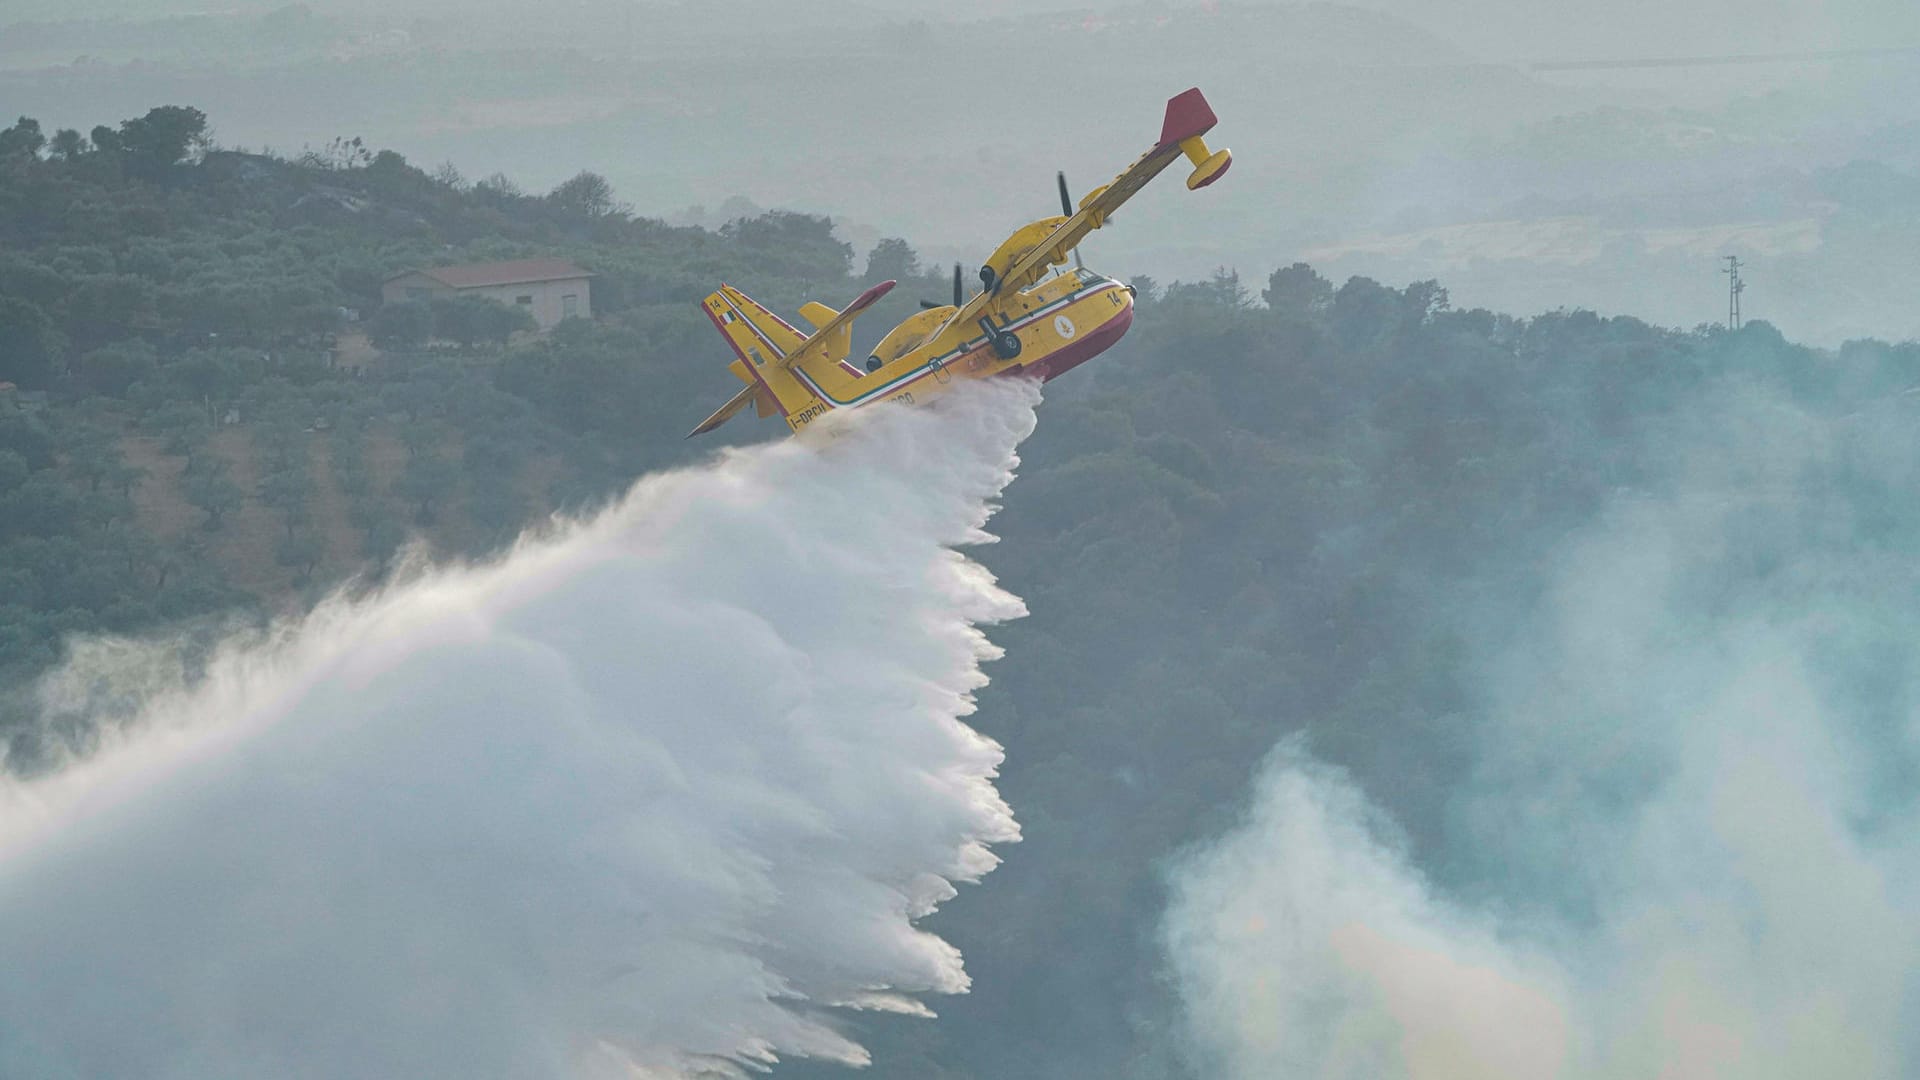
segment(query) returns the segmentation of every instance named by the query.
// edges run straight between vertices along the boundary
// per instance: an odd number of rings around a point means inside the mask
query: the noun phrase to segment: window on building
[[[529,294],[516,296],[515,301],[517,305],[532,305],[533,301],[533,296]]]
[[[578,316],[578,294],[564,294],[562,298],[562,312],[563,318]]]

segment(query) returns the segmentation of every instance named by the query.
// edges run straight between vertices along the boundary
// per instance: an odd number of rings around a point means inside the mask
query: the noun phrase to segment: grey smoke
[[[1017,825],[992,785],[1001,749],[963,724],[994,648],[977,627],[1022,614],[1020,603],[954,547],[975,542],[1033,421],[1033,390],[1003,385],[956,397],[950,409],[873,417],[822,448],[786,442],[726,454],[709,465],[645,479],[605,514],[523,543],[496,565],[432,570],[369,600],[338,600],[266,641],[230,645],[196,687],[155,691],[126,736],[46,777],[0,780],[0,1075],[28,1077],[574,1077],[732,1073],[794,1054],[858,1064],[866,1053],[835,1028],[834,1007],[926,1011],[918,996],[968,990],[959,953],[913,923],[997,863],[989,845],[1018,839]]]
[[[1360,778],[1318,762],[1298,741],[1276,751],[1243,824],[1181,865],[1165,930],[1198,1053],[1230,1077],[1362,1078],[1894,1077],[1920,1069],[1920,843],[1910,771],[1920,740],[1915,714],[1920,582],[1907,510],[1915,478],[1914,409],[1904,396],[1829,415],[1794,406],[1735,377],[1662,433],[1671,463],[1648,488],[1621,492],[1589,527],[1534,550],[1544,588],[1530,610],[1509,612],[1475,668],[1482,713],[1467,736],[1474,766],[1461,775],[1440,843],[1416,851]],[[1484,612],[1462,617],[1485,630],[1503,621]]]

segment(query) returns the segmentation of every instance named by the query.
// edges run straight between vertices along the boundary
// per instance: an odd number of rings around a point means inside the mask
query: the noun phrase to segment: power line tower
[[[1723,258],[1727,265],[1722,272],[1729,276],[1729,292],[1728,325],[1729,330],[1740,330],[1742,323],[1740,297],[1746,286],[1740,275],[1741,264],[1737,256],[1728,255]]]

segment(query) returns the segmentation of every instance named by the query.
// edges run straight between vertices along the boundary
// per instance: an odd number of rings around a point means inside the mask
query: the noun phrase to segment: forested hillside
[[[199,111],[172,105],[88,134],[43,131],[27,117],[0,133],[0,384],[0,541],[0,685],[15,687],[56,661],[67,634],[136,631],[196,615],[284,610],[352,575],[375,574],[409,536],[422,535],[446,553],[490,551],[542,513],[607,497],[645,469],[685,458],[684,431],[728,394],[723,355],[696,303],[718,280],[750,281],[757,296],[782,308],[851,288],[852,252],[822,219],[777,213],[706,232],[633,217],[612,201],[603,180],[585,173],[543,197],[522,194],[502,176],[470,184],[449,166],[428,175],[396,154],[342,141],[294,161],[210,148]],[[517,313],[482,300],[381,309],[380,281],[409,268],[525,256],[567,256],[595,273],[596,320],[572,320],[544,338],[518,334]],[[17,728],[28,704],[15,692],[6,704]]]
[[[1023,470],[993,528],[1004,541],[981,555],[1034,614],[993,634],[1008,651],[982,695],[978,726],[1009,746],[1001,788],[1022,816],[1026,838],[984,888],[941,911],[933,924],[965,952],[979,992],[943,1006],[939,1025],[887,1024],[902,1057],[923,1054],[901,1076],[1193,1076],[1159,931],[1171,858],[1236,821],[1249,779],[1280,739],[1300,734],[1316,756],[1353,770],[1407,831],[1416,853],[1443,868],[1474,863],[1446,832],[1451,801],[1471,782],[1471,735],[1488,705],[1473,686],[1482,645],[1513,632],[1504,619],[1539,602],[1557,546],[1621,501],[1671,494],[1676,470],[1724,402],[1740,406],[1731,426],[1767,412],[1805,410],[1825,424],[1863,415],[1854,442],[1807,450],[1827,463],[1797,479],[1807,502],[1894,547],[1920,538],[1920,512],[1878,475],[1886,429],[1920,432],[1920,345],[1856,342],[1834,353],[1793,346],[1765,323],[1682,332],[1576,311],[1522,318],[1449,308],[1445,291],[1430,281],[1395,290],[1359,277],[1336,287],[1302,264],[1275,271],[1256,297],[1232,277],[1153,290],[1128,338],[1106,358],[1050,385],[1038,432],[1022,447]],[[1787,565],[1762,531],[1702,591],[1767,577]],[[1758,445],[1772,437],[1764,427],[1742,429]]]
[[[1440,284],[1331,283],[1298,264],[1140,288],[1136,328],[1115,350],[1052,385],[995,531],[1004,541],[977,554],[1033,612],[993,634],[1006,649],[973,721],[1009,749],[1002,787],[1026,834],[986,885],[963,894],[933,921],[966,954],[975,992],[940,1004],[942,1020],[862,1019],[884,1077],[1184,1076],[1156,932],[1166,858],[1232,819],[1247,779],[1278,738],[1303,730],[1324,758],[1396,780],[1391,806],[1419,843],[1454,781],[1443,751],[1469,705],[1459,685],[1460,621],[1431,618],[1537,588],[1523,568],[1540,537],[1560,535],[1661,472],[1672,431],[1708,393],[1737,376],[1812,412],[1908,407],[1920,378],[1920,346],[1860,342],[1831,353],[1795,347],[1763,323],[1681,332],[1575,310],[1524,318],[1451,308]],[[85,137],[17,125],[0,136],[0,376],[21,388],[0,406],[0,684],[18,689],[59,661],[69,635],[150,630],[194,616],[275,611],[309,601],[349,575],[375,573],[411,533],[457,555],[492,550],[544,512],[602,499],[641,473],[707,450],[680,437],[732,389],[697,297],[727,279],[778,309],[845,297],[874,277],[908,278],[872,323],[945,286],[897,242],[859,260],[820,219],[777,214],[708,231],[667,227],[619,208],[589,177],[539,197],[345,144],[298,162],[200,149],[201,117],[159,110]],[[595,272],[598,319],[566,323],[549,336],[409,331],[377,313],[380,279],[410,266],[526,255],[562,255]],[[375,350],[349,365],[338,349],[355,331],[343,308],[374,328]],[[30,694],[8,698],[14,733],[33,731]],[[1913,510],[1893,507],[1887,535],[1911,535]]]

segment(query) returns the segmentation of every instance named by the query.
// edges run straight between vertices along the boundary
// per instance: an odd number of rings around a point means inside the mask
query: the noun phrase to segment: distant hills
[[[1201,83],[1222,114],[1221,141],[1237,150],[1235,176],[1194,203],[1179,189],[1150,190],[1084,253],[1109,272],[1195,278],[1223,265],[1254,273],[1277,252],[1333,260],[1337,270],[1402,282],[1447,274],[1460,297],[1497,307],[1586,306],[1687,325],[1714,317],[1715,256],[1736,253],[1753,262],[1753,304],[1792,334],[1823,343],[1920,331],[1902,303],[1920,273],[1894,256],[1916,239],[1898,203],[1822,194],[1819,176],[1856,164],[1920,178],[1920,129],[1900,108],[1920,95],[1920,64],[1905,53],[1717,74],[1551,71],[1532,68],[1497,28],[1334,4],[1164,3],[1089,8],[1072,4],[732,6],[723,26],[697,5],[581,2],[531,24],[505,5],[415,4],[403,11],[265,6],[146,20],[44,18],[0,31],[0,95],[53,126],[127,112],[157,101],[194,101],[218,119],[221,142],[291,155],[354,135],[427,166],[453,160],[474,177],[501,173],[529,190],[545,190],[584,167],[605,174],[624,200],[664,213],[736,200],[832,215],[864,246],[882,235],[911,235],[930,259],[971,261],[1009,227],[1049,211],[1056,168],[1080,191],[1106,179],[1151,140],[1166,95]],[[1532,57],[1573,55],[1567,42],[1544,42]],[[1568,245],[1605,248],[1606,257],[1568,258]]]

